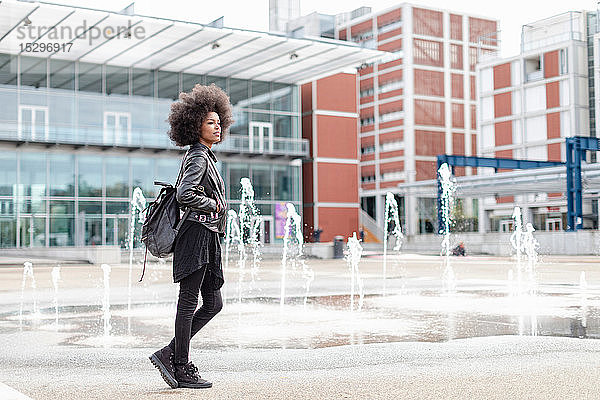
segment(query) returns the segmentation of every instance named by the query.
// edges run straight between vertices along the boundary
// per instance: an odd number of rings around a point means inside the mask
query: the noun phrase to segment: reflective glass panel
[[[251,90],[251,97],[250,99],[252,109],[270,110],[270,82],[252,81]]]
[[[101,217],[102,213],[102,201],[79,201],[78,206],[78,212],[81,216],[83,214],[87,216],[91,216],[95,215]]]
[[[47,86],[47,58],[42,58],[21,56],[20,73],[21,71],[21,86],[29,86],[37,88]]]
[[[129,202],[121,202],[107,201],[106,204],[106,214],[128,214],[129,212]]]
[[[269,166],[252,165],[252,173],[251,182],[253,186],[256,200],[271,200],[271,171]]]
[[[61,216],[66,215],[70,216],[74,215],[74,201],[52,200],[49,205],[50,209],[50,216]]]
[[[53,88],[73,90],[75,86],[75,63],[73,62],[55,59],[50,59],[50,87]]]
[[[179,171],[180,163],[180,159],[175,158],[175,159],[160,158],[156,160],[156,172],[153,180],[160,181],[168,182],[174,185]],[[156,186],[154,190],[157,190]]]
[[[291,168],[286,166],[280,166],[276,165],[274,168],[274,196],[275,200],[288,201],[293,200],[293,185],[291,173]]]
[[[225,91],[227,91],[226,83],[227,85],[227,83],[225,78],[214,76],[206,76],[206,85],[211,85],[209,84],[213,83],[217,86],[218,86]]]
[[[273,110],[282,111],[297,111],[297,96],[296,87],[291,85],[277,83],[273,83],[272,100]]]
[[[86,197],[98,197],[102,196],[102,158],[100,157],[86,155],[84,158],[80,156],[78,160],[79,186],[79,196]]]
[[[84,220],[84,241],[85,245],[102,245],[102,218],[92,218],[86,217]]]
[[[106,94],[118,94],[129,95],[129,72],[128,68],[122,67],[110,66],[106,66]]]
[[[235,107],[248,107],[249,87],[249,81],[245,80],[231,78],[229,85],[230,86],[229,93],[231,104]]]
[[[106,166],[106,178],[105,182],[106,186],[106,197],[129,197],[129,173],[128,160],[127,158],[107,157],[105,160]]]
[[[146,96],[152,97],[154,94],[154,71],[143,69],[132,69],[132,87],[133,95]]]
[[[189,91],[197,84],[204,84],[204,78],[206,78],[202,75],[191,74],[183,73],[182,76],[182,91],[188,92]]]
[[[46,155],[41,153],[22,153],[20,159],[20,177],[19,194],[23,196],[41,197],[46,195]]]
[[[31,199],[25,199],[22,198],[18,200],[19,213],[23,214],[42,215],[46,214],[46,200],[41,199],[41,196],[38,196]]]
[[[50,220],[49,245],[52,246],[72,246],[74,243],[74,217],[51,217]]]
[[[16,218],[12,217],[10,218],[0,217],[0,248],[11,247],[16,247]]]
[[[250,178],[249,170],[247,165],[239,164],[230,164],[229,171],[229,188],[228,186],[229,193],[229,198],[232,200],[240,200],[241,196],[241,186],[240,182],[241,178],[246,177]]]
[[[17,85],[17,57],[12,55],[4,54],[0,54],[0,84],[13,85]]]
[[[274,136],[276,137],[293,138],[291,137],[297,138],[297,131],[295,123],[295,118],[290,116],[280,115],[274,115]]]
[[[94,92],[102,93],[102,66],[100,65],[80,62],[79,65],[79,90],[83,91]]]
[[[17,182],[16,176],[17,176],[16,172],[17,168],[16,154],[8,152],[0,152],[0,195],[7,196],[13,195],[13,189]]]
[[[49,175],[50,195],[53,196],[74,196],[75,176],[75,162],[74,155],[53,154],[49,156],[49,165],[50,171]]]
[[[178,98],[179,90],[179,74],[174,72],[160,71],[158,73],[158,97],[171,99],[175,100]]]
[[[150,198],[155,197],[155,188],[153,184],[154,179],[152,172],[154,169],[154,160],[146,158],[131,158],[132,178],[132,189],[139,187],[142,191],[145,197]]]
[[[230,134],[237,135],[241,135],[248,136],[248,129],[249,125],[248,120],[249,116],[249,112],[245,111],[242,111],[238,109],[234,108],[233,111],[234,124],[230,128]]]

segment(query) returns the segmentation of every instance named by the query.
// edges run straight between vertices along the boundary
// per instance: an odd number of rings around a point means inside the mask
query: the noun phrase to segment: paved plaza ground
[[[102,316],[103,272],[98,265],[62,265],[58,292],[54,291],[50,272],[56,263],[37,259],[34,265],[36,284],[35,299],[28,279],[22,294],[23,273],[22,259],[4,259],[0,263],[0,382],[33,399],[345,399],[597,399],[600,386],[600,295],[600,257],[545,257],[535,270],[536,296],[512,292],[519,287],[514,259],[494,257],[452,258],[457,286],[456,293],[449,294],[442,291],[443,258],[407,254],[388,258],[384,296],[381,255],[369,254],[360,264],[365,293],[363,310],[349,311],[350,273],[344,260],[307,260],[315,274],[305,307],[302,274],[290,270],[283,313],[279,305],[281,268],[277,261],[264,261],[253,284],[247,274],[238,289],[238,268],[227,269],[226,304],[223,311],[193,340],[191,356],[203,375],[215,384],[209,390],[169,389],[146,358],[169,339],[173,329],[174,303],[177,287],[171,283],[169,263],[149,264],[144,282],[137,283],[138,263],[135,268],[131,310],[127,310],[129,266],[113,264],[110,278],[111,326],[110,336],[104,336]],[[7,387],[0,385],[0,399],[11,399]],[[58,324],[53,306],[55,297],[59,304]],[[37,317],[31,314],[34,300],[40,311]],[[23,315],[19,317],[23,298]]]

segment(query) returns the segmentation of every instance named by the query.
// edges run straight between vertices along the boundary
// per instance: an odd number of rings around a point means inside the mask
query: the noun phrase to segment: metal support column
[[[566,142],[566,178],[567,186],[566,190],[567,204],[567,225],[566,230],[571,231],[575,230],[574,194],[573,179],[573,150],[574,141],[567,137]]]
[[[575,137],[566,138],[567,193],[567,204],[568,208],[567,215],[567,230],[572,231],[583,229],[583,196],[582,171],[581,164],[585,157],[587,151],[600,151],[600,140],[594,137],[575,136]]]
[[[574,145],[574,165],[572,170],[573,176],[573,180],[575,195],[575,230],[583,229],[583,207],[582,192],[583,188],[582,181],[581,165],[582,159],[585,154],[581,148],[581,144],[578,140]]]

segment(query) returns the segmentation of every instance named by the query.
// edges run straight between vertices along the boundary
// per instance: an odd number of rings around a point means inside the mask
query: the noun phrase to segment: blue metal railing
[[[566,164],[561,162],[544,161],[524,160],[500,158],[490,158],[470,156],[446,155],[437,155],[437,166],[438,170],[445,163],[452,167],[473,167],[477,168],[486,167],[494,168],[497,172],[498,169],[527,169],[562,166]],[[437,185],[438,193],[437,197],[438,215],[438,233],[445,234],[445,225],[443,219],[441,203],[442,201],[442,187],[439,173],[437,179]]]

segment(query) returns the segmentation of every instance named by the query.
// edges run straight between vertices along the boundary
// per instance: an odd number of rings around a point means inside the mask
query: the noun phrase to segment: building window
[[[402,88],[403,87],[403,83],[402,79],[397,79],[399,80],[393,80],[382,83],[379,87],[379,91],[380,93],[384,93],[398,89]]]
[[[392,21],[394,20],[387,22],[383,25],[378,28],[378,34],[382,34],[402,27],[402,21]]]
[[[443,16],[442,12],[414,7],[413,10],[413,30],[416,35],[425,35],[439,37],[443,37]]]
[[[365,147],[361,147],[361,153],[362,155],[366,155],[375,153],[375,146],[373,145]]]
[[[49,140],[48,107],[42,106],[19,105],[18,122],[18,138],[29,141],[30,140]]]
[[[414,39],[414,62],[418,64],[436,66],[443,66],[443,51],[441,42],[417,39]]]
[[[95,64],[79,62],[78,90],[83,91],[91,92],[102,93],[103,79],[102,66]]]
[[[131,144],[131,117],[130,113],[124,112],[104,112],[103,135],[103,143],[112,145],[127,144]]]
[[[380,114],[380,122],[384,122],[401,119],[404,115],[403,111],[399,110],[400,111],[395,111],[389,112],[382,114]]]
[[[374,95],[374,91],[373,87],[369,87],[371,88],[367,88],[360,91],[360,95],[361,99],[363,97],[373,96]]]
[[[461,45],[451,44],[450,47],[451,69],[463,69],[463,62],[462,47]]]
[[[361,200],[361,207],[371,218],[375,218],[376,214],[375,196],[371,196],[367,197],[362,197]]]
[[[21,86],[29,86],[38,88],[47,86],[47,58],[42,58],[21,56],[20,61]]]
[[[368,183],[375,182],[376,178],[375,175],[364,175],[362,176],[361,177],[361,183]]]
[[[569,73],[568,72],[567,50],[567,49],[561,49],[559,52],[559,62],[560,70],[559,72],[561,75]]]
[[[403,140],[394,140],[392,141],[387,141],[382,143],[380,147],[381,151],[384,152],[391,151],[400,150],[404,149],[404,144]]]
[[[387,171],[382,173],[381,176],[381,180],[384,181],[390,181],[401,180],[405,179],[405,175],[404,171],[400,170],[396,170],[392,171]]]
[[[374,124],[375,120],[374,121],[374,116],[370,116],[370,117],[361,118],[361,126],[365,126]]]
[[[249,152],[255,152],[262,153],[266,151],[270,153],[273,151],[273,124],[266,122],[261,122],[251,121],[249,127]]]
[[[469,63],[470,69],[471,71],[475,71],[475,67],[477,63],[478,59],[478,52],[477,48],[471,47],[469,47]]]
[[[17,85],[17,74],[18,70],[17,65],[17,56],[6,54],[0,54],[0,84],[13,85]]]
[[[525,73],[526,81],[529,82],[539,80],[543,78],[542,64],[540,55],[535,56],[531,57],[525,59]]]
[[[372,30],[368,30],[366,31],[360,32],[353,36],[352,36],[351,40],[354,42],[358,43],[368,41],[372,39],[373,38],[373,34]]]

